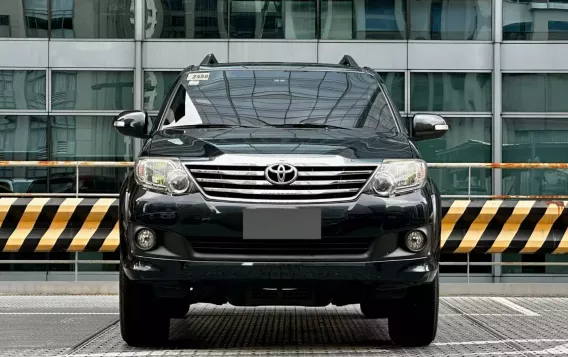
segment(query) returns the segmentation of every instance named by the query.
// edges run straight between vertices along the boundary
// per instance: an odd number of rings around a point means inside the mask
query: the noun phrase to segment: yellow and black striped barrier
[[[527,200],[443,200],[442,209],[443,220],[441,237],[443,253],[546,253],[561,254],[568,253],[568,217],[565,213],[565,207],[568,202],[563,201]]]
[[[442,224],[442,252],[447,253],[501,253],[506,252],[529,253],[546,253],[563,254],[568,253],[568,215],[564,214],[567,201],[523,200],[442,200],[443,219]],[[82,198],[4,197],[0,199],[0,252],[115,252],[119,246],[118,218],[118,198]]]
[[[0,252],[72,252],[91,251],[112,252],[117,250],[119,244],[118,219],[118,198],[54,198],[2,197],[0,201]]]

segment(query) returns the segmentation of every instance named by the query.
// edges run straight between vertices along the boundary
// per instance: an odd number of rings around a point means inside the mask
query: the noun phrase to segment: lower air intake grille
[[[190,164],[187,168],[203,191],[210,197],[220,199],[263,201],[301,201],[344,200],[356,197],[367,182],[377,166],[297,166],[297,176],[292,182],[283,184],[275,184],[267,179],[267,170],[270,166],[232,166],[196,165]]]
[[[365,254],[369,249],[372,242],[372,238],[345,238],[323,239],[319,241],[301,241],[287,240],[283,241],[273,240],[262,240],[246,241],[241,239],[231,238],[208,238],[192,238],[190,241],[192,248],[196,253],[222,255],[354,255]]]

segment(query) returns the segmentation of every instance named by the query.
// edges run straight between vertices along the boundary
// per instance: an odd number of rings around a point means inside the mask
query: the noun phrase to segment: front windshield
[[[347,72],[296,70],[249,70],[235,69],[188,73],[181,80],[181,85],[171,104],[166,110],[162,128],[203,124],[214,125],[237,125],[258,127],[276,125],[326,125],[345,128],[360,128],[371,129],[378,132],[399,132],[396,119],[377,80],[369,74],[360,72]]]

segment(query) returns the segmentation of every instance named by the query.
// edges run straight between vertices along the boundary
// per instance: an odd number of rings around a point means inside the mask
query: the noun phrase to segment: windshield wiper
[[[257,126],[242,125],[236,124],[196,124],[194,125],[181,125],[177,126],[165,127],[168,129],[183,128],[187,129],[188,128],[230,128],[234,127],[247,128],[260,128]]]
[[[303,123],[292,123],[288,124],[272,124],[267,126],[274,127],[295,128],[321,128],[340,129],[344,129],[351,130],[351,128],[344,127],[325,124]]]

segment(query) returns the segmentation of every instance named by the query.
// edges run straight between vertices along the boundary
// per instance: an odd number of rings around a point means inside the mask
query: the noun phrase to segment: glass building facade
[[[117,161],[132,160],[141,143],[117,135],[110,121],[121,110],[144,109],[155,116],[178,72],[190,64],[198,64],[207,53],[214,53],[219,61],[264,61],[337,62],[348,53],[361,65],[376,69],[384,79],[403,116],[429,112],[444,115],[451,129],[442,139],[417,143],[428,162],[568,162],[568,60],[568,0],[131,0],[1,0],[0,5],[0,160],[74,160]],[[471,194],[551,195],[568,193],[568,170],[505,170],[471,169]],[[66,179],[75,180],[74,168],[0,168],[0,184],[9,192],[66,192]],[[568,267],[471,266],[471,281],[568,281]],[[73,277],[72,264],[0,264],[0,280],[36,279],[67,280]],[[430,170],[443,194],[467,194],[469,170],[439,168]],[[93,190],[114,193],[124,178],[125,168],[81,169],[82,188],[95,183],[90,178],[103,177],[105,184]],[[483,254],[469,256],[470,262],[511,261],[568,261],[566,257],[549,255]],[[115,278],[115,265],[80,265],[81,280]],[[0,259],[74,259],[71,253],[0,253]],[[444,280],[465,281],[466,266],[443,266]],[[116,253],[79,253],[79,259],[117,259]],[[466,255],[448,255],[443,261],[466,261]]]

